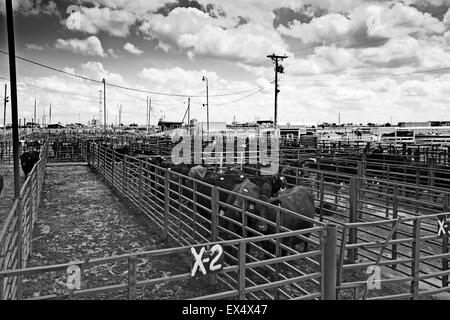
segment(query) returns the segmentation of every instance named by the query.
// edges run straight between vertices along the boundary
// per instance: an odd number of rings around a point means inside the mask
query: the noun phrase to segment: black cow
[[[310,193],[305,187],[297,186],[281,193],[277,198],[271,199],[266,199],[271,204],[294,212],[311,219],[314,219],[315,209],[314,199]],[[285,227],[291,230],[299,230],[313,227],[313,222],[301,218],[290,213],[285,212],[281,214],[281,226]],[[260,216],[265,219],[276,223],[276,209],[272,207],[268,207],[260,211]],[[257,230],[265,234],[274,234],[276,228],[260,220],[257,225]],[[298,237],[291,237],[282,239],[282,243],[294,249],[296,245],[303,241]],[[263,247],[270,252],[274,252],[274,243],[265,243]],[[304,251],[307,251],[308,245],[308,241],[304,241]],[[309,235],[304,236],[309,237]]]
[[[210,199],[212,195],[212,190],[214,186],[224,189],[228,190],[232,190],[238,184],[242,183],[247,177],[247,176],[241,173],[225,170],[217,172],[208,172],[208,175],[204,179],[198,180],[201,182],[196,184],[197,195],[196,199],[198,204],[207,209],[211,209],[212,203]],[[219,191],[219,198],[218,200],[224,203],[228,203],[227,199],[229,195],[228,193]],[[205,218],[210,219],[210,215],[208,211],[200,207],[198,211],[201,215],[202,214]],[[186,184],[191,190],[193,187],[192,180],[187,180]],[[223,208],[219,206],[219,213],[223,214],[224,210]],[[191,191],[189,199],[194,199]]]
[[[272,176],[266,176],[250,177],[249,180],[260,188],[262,194],[268,197],[276,196],[280,192],[287,190],[287,182],[285,177],[279,174],[276,174]]]
[[[225,210],[219,213],[229,219],[234,220],[232,221],[224,220],[224,229],[228,230],[239,236],[243,234],[242,224],[242,211],[245,200],[243,198],[233,194],[231,194],[226,198],[226,203],[232,206],[236,207],[236,209],[227,207]],[[232,192],[257,199],[262,199],[262,195],[260,187],[246,178],[244,181],[233,187]],[[248,212],[255,214],[257,214],[265,211],[265,207],[259,203],[248,200],[244,209]],[[258,223],[257,219],[251,218],[247,218],[247,226],[252,229],[256,230]],[[251,236],[252,232],[248,232],[246,236]]]
[[[20,158],[21,162],[21,166],[27,179],[28,175],[32,170],[35,164],[40,160],[40,156],[38,152],[34,151],[29,151],[24,153],[23,153]]]

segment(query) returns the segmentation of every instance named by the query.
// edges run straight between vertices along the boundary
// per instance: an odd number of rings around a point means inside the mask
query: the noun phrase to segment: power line
[[[141,89],[118,85],[117,84],[105,83],[109,87],[116,88],[130,91],[139,92],[141,93],[158,95],[176,97],[185,98],[192,97],[199,98],[203,98],[203,95],[182,94],[170,93],[161,92]],[[17,59],[30,63],[44,68],[67,75],[89,81],[99,84],[103,84],[103,81],[101,81],[90,78],[66,71],[53,67],[28,59],[15,55]],[[236,92],[221,94],[209,95],[212,97],[217,97],[237,95],[249,92],[258,88],[259,87],[255,87]],[[5,51],[0,49],[0,53],[4,54],[9,56],[9,53]]]
[[[273,81],[270,84],[256,91],[250,94],[235,100],[223,103],[213,104],[216,106],[226,105],[229,104],[241,101],[246,99],[257,94],[258,93],[268,88],[270,85],[271,84],[273,84]]]

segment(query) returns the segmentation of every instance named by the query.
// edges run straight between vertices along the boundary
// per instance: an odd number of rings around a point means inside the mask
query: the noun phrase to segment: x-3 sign
[[[442,216],[438,218],[438,236],[442,238],[448,235],[450,235],[450,221],[446,219],[446,216]]]
[[[208,272],[217,272],[223,269],[222,261],[223,259],[223,250],[222,246],[217,244],[210,249],[202,247],[198,253],[196,252],[195,248],[191,248],[191,253],[193,257],[193,264],[191,270],[191,276],[194,277],[199,269],[203,275],[207,275]]]

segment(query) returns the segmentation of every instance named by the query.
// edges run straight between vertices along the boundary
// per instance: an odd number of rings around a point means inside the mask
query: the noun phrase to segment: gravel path
[[[32,253],[27,267],[50,265],[91,258],[98,258],[143,251],[147,251],[175,246],[175,244],[165,242],[159,229],[153,226],[143,217],[130,209],[131,205],[125,203],[110,189],[86,166],[72,166],[56,166],[48,168],[43,198],[33,236]],[[214,289],[205,284],[203,279],[197,280],[193,279],[152,286],[138,291],[138,298],[151,299],[182,299],[212,293]],[[138,280],[148,279],[190,272],[190,259],[188,254],[148,259],[138,259]],[[66,271],[34,275],[24,280],[24,297],[68,293]],[[125,283],[127,278],[127,262],[97,266],[86,269],[82,277],[82,289]],[[126,299],[126,291],[123,292],[97,295],[93,297],[81,297],[88,299]]]

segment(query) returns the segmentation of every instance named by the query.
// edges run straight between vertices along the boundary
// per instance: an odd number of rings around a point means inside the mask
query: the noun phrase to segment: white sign
[[[199,270],[203,275],[207,275],[208,272],[215,272],[219,271],[223,268],[222,261],[223,250],[222,246],[218,244],[214,246],[209,250],[203,246],[197,254],[196,249],[192,247],[190,251],[193,257],[194,261],[191,271],[191,276],[194,277]]]
[[[81,288],[81,270],[79,266],[75,265],[72,265],[67,268],[68,279],[67,280],[67,285],[68,289],[72,290],[77,289],[75,290],[80,290]]]
[[[366,273],[370,275],[367,280],[367,290],[371,290],[375,289],[380,290],[381,288],[381,270],[379,266],[369,266],[366,271]]]

